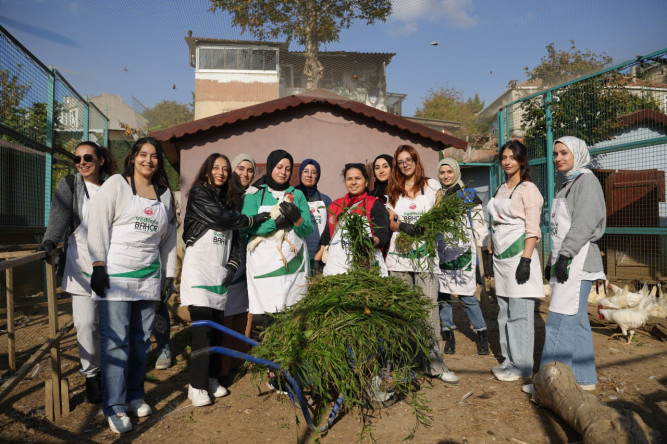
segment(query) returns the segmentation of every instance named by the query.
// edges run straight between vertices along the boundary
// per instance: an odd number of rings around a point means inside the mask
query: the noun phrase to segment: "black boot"
[[[443,330],[442,333],[442,338],[445,344],[444,347],[444,354],[455,354],[455,339],[454,332],[449,330]]]
[[[477,355],[489,355],[490,353],[488,343],[488,330],[477,331]]]
[[[102,402],[102,397],[101,378],[99,374],[92,377],[86,377],[85,388],[85,402],[93,404]]]

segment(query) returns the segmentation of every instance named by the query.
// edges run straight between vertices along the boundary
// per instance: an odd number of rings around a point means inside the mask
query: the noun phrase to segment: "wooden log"
[[[5,271],[6,275],[7,311],[7,324],[8,352],[9,368],[12,373],[16,371],[16,357],[15,334],[15,320],[14,316],[15,314],[13,272],[13,268],[10,268]]]
[[[595,395],[584,391],[578,385],[570,368],[565,364],[558,362],[550,362],[542,367],[533,378],[536,393],[534,399],[540,404],[548,408],[558,415],[582,435],[585,444],[649,444],[661,442],[657,432],[648,427],[636,412],[625,409],[615,409],[600,402]]]
[[[55,263],[54,256],[49,256],[46,261],[46,290],[48,306],[49,328],[49,335],[51,339],[57,338],[58,330],[58,316],[56,300],[56,284]],[[50,362],[51,377],[52,381],[53,405],[53,412],[54,420],[59,420],[62,414],[61,385],[61,378],[60,346],[59,341],[53,341],[50,352],[51,357]]]

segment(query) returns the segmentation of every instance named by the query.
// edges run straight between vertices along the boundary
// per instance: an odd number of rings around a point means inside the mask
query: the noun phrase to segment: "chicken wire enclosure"
[[[554,172],[551,153],[553,142],[560,137],[568,135],[579,137],[587,142],[591,155],[590,168],[600,181],[604,193],[607,211],[607,229],[599,244],[608,278],[614,280],[665,281],[667,274],[667,204],[666,200],[667,144],[667,49],[659,51],[523,98],[508,105],[498,111],[499,145],[511,139],[521,138],[527,146],[534,181],[545,197],[545,205],[542,217],[542,233],[548,238],[549,216],[554,195],[564,182],[564,177]],[[549,255],[548,242],[542,242],[543,259]]]

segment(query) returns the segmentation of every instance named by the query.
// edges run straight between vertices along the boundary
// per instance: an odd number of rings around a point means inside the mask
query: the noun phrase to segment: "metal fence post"
[[[554,197],[554,165],[550,158],[550,156],[553,144],[553,118],[551,109],[552,97],[552,90],[547,90],[545,98],[545,111],[546,133],[546,141],[545,152],[547,188],[546,190],[547,198],[547,217],[550,217],[552,209],[552,204]],[[546,263],[550,254],[551,247],[550,242],[543,242],[543,257]],[[549,231],[548,226],[545,235],[545,240],[549,238],[547,234]]]
[[[47,99],[46,145],[50,150],[45,155],[44,210],[44,226],[48,226],[51,198],[53,149],[53,132],[55,97],[55,71],[52,67],[48,72]]]
[[[9,368],[12,373],[16,372],[16,346],[14,316],[14,289],[13,268],[6,269],[6,283],[7,305],[7,325],[8,347],[8,352]]]

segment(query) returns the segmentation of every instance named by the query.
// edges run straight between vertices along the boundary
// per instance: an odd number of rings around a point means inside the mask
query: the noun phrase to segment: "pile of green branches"
[[[407,257],[420,269],[423,265],[423,258],[436,255],[436,240],[439,239],[444,242],[456,243],[466,239],[466,224],[468,220],[468,212],[474,207],[474,203],[467,203],[455,193],[448,195],[444,194],[441,200],[419,218],[415,224],[419,235],[411,236],[403,232],[399,233],[396,240],[396,248],[398,253]]]
[[[283,312],[274,315],[275,322],[260,335],[261,343],[253,349],[253,355],[280,363],[321,406],[330,405],[341,393],[344,397],[344,409],[359,408],[366,420],[368,409],[374,408],[372,393],[377,392],[379,374],[384,392],[400,393],[413,408],[416,416],[415,428],[420,423],[429,424],[428,408],[415,383],[415,372],[428,354],[429,332],[428,314],[431,307],[419,290],[407,285],[397,277],[380,277],[375,268],[368,270],[354,270],[346,274],[316,277],[309,284],[307,294],[297,303]],[[323,412],[316,410],[316,418]],[[259,374],[260,369],[252,368]]]
[[[342,240],[347,246],[349,265],[352,270],[361,270],[368,269],[373,266],[375,261],[374,256],[375,249],[373,243],[370,233],[370,223],[368,219],[365,215],[354,212],[345,212],[340,217],[338,222],[340,226],[344,226],[345,228],[343,233]]]

